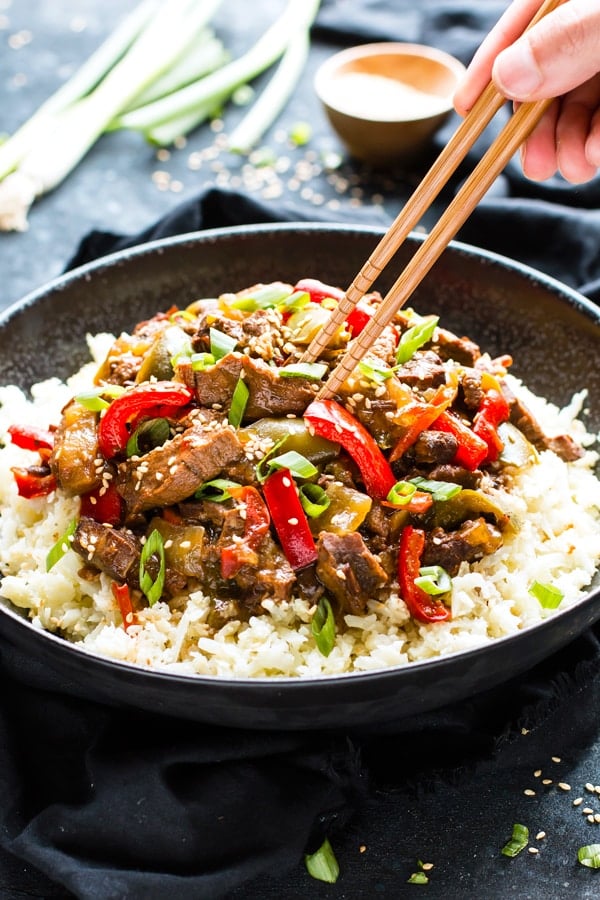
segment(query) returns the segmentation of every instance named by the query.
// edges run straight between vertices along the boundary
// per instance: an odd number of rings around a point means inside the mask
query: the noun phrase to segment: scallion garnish
[[[50,550],[46,557],[46,571],[49,572],[53,567],[68,551],[71,545],[71,539],[77,527],[77,519],[73,519],[63,533]]]
[[[450,576],[444,568],[438,565],[420,567],[418,577],[414,579],[414,584],[430,595],[434,596],[448,593],[452,587],[452,582]]]
[[[301,503],[304,510],[309,517],[315,518],[322,514],[329,506],[331,501],[326,492],[321,486],[313,483],[305,483],[299,489],[299,494]]]
[[[270,463],[271,458],[276,451],[282,446],[289,436],[285,435],[284,437],[280,438],[258,463],[255,468],[257,479],[261,485],[269,475],[271,470]]]
[[[335,644],[335,620],[332,608],[329,600],[325,597],[321,597],[311,622],[311,630],[319,651],[326,657],[330,654]]]
[[[126,446],[126,453],[127,457],[138,456],[164,444],[170,437],[170,428],[168,420],[164,418],[153,418],[145,421],[134,431],[128,440]]]
[[[407,883],[420,884],[425,884],[429,883],[429,878],[424,871],[419,871],[411,874],[408,880],[407,878]]]
[[[192,354],[190,358],[192,370],[195,371],[204,371],[206,368],[215,364],[216,360],[212,353],[204,352]]]
[[[100,387],[79,393],[74,398],[79,404],[92,411],[100,411],[106,408],[110,405],[110,401],[104,398],[114,399],[125,392],[125,388],[119,385],[105,385]]]
[[[315,879],[329,883],[335,883],[339,875],[339,866],[330,843],[328,839],[326,838],[320,848],[312,854],[305,854],[305,863],[308,873]]]
[[[459,494],[462,490],[462,486],[456,483],[433,480],[426,479],[422,477],[418,476],[410,479],[410,483],[414,484],[418,489],[432,494],[434,501],[446,501]]]
[[[416,491],[416,487],[413,483],[405,481],[399,481],[392,487],[387,496],[387,502],[399,506],[404,506],[408,504]]]
[[[431,339],[439,320],[439,316],[428,316],[418,323],[405,331],[401,336],[396,354],[396,362],[401,365],[409,361],[417,350]]]
[[[600,844],[591,844],[579,848],[578,853],[578,861],[583,865],[587,867],[596,869],[600,868]]]
[[[215,502],[222,502],[231,498],[230,488],[236,488],[240,487],[240,483],[224,479],[218,478],[203,483],[194,494],[195,499],[206,499]]]
[[[159,531],[154,529],[144,543],[140,557],[139,572],[139,579],[140,587],[147,598],[151,607],[161,598],[164,586],[166,566],[164,545],[162,537]],[[158,567],[158,571],[154,577],[152,571]]]
[[[291,143],[298,147],[306,145],[310,140],[312,136],[312,127],[309,122],[301,121],[292,125],[289,134],[289,139]]]
[[[211,327],[209,330],[210,342],[210,352],[214,358],[215,362],[232,352],[235,348],[237,344],[237,340],[231,336]]]
[[[511,857],[516,857],[521,851],[527,847],[529,836],[529,829],[525,826],[517,823],[513,825],[512,838],[502,849],[502,854]]]
[[[291,450],[281,455],[269,458],[267,465],[271,469],[289,469],[293,477],[306,479],[312,477],[317,474],[318,470],[311,461],[296,451]]]
[[[534,579],[528,590],[531,595],[537,599],[541,606],[546,609],[554,609],[559,606],[564,596],[563,592],[558,588],[550,584],[540,582]]]
[[[278,370],[278,374],[282,377],[302,377],[311,380],[320,381],[326,373],[328,368],[326,364],[316,363],[292,363],[283,367]]]
[[[228,418],[229,424],[236,428],[240,426],[242,421],[249,397],[249,389],[243,378],[239,377],[232,396]]]
[[[391,377],[394,373],[395,369],[378,365],[365,360],[359,362],[358,367],[362,374],[370,381],[379,384]]]
[[[290,295],[289,286],[281,282],[274,282],[260,287],[252,291],[244,293],[229,302],[228,305],[233,308],[245,311],[254,311],[258,309],[263,309],[276,306],[285,301]]]
[[[288,312],[290,312],[302,309],[311,302],[309,293],[305,291],[295,291],[280,301],[277,305],[278,309]]]

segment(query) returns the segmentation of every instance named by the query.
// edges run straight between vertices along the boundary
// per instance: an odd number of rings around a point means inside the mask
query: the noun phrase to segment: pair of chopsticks
[[[317,395],[320,399],[333,395],[343,383],[428,272],[486,193],[492,183],[533,130],[553,101],[549,99],[521,104],[479,162],[380,304],[375,315],[352,343]],[[301,362],[314,362],[329,343],[333,335],[368,290],[463,160],[472,146],[505,102],[504,98],[490,82],[375,249],[363,266],[323,328],[313,340],[301,358]],[[528,26],[532,26],[565,0],[546,0]]]

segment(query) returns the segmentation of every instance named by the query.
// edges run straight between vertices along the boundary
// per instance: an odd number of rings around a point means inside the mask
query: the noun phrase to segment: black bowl
[[[474,694],[520,674],[571,641],[600,617],[599,574],[583,601],[530,628],[484,647],[395,669],[307,679],[229,679],[168,674],[105,659],[33,627],[8,601],[0,601],[0,637],[57,675],[63,689],[95,700],[167,713],[204,722],[251,728],[298,729],[372,726],[438,707]],[[0,353],[3,382],[25,386],[53,375],[66,377],[87,359],[85,333],[125,329],[173,304],[183,306],[200,296],[240,289],[258,281],[283,280],[292,282],[307,274],[345,287],[382,236],[374,229],[316,225],[280,225],[222,229],[155,242],[112,255],[61,277],[9,309],[0,319]],[[542,274],[498,256],[463,245],[453,243],[424,280],[410,303],[419,311],[440,313],[444,326],[473,338],[494,356],[509,352],[514,358],[513,372],[536,392],[562,406],[582,387],[589,389],[589,430],[600,432],[600,311],[581,295]],[[383,291],[390,287],[417,244],[417,237],[409,238],[377,285]]]

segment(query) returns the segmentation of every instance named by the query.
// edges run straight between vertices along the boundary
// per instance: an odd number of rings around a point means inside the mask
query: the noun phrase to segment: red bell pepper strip
[[[8,429],[13,444],[23,449],[38,451],[41,449],[52,450],[54,445],[54,436],[51,431],[32,425],[11,425]]]
[[[402,531],[399,548],[398,561],[398,578],[402,596],[412,616],[419,621],[426,623],[448,620],[451,615],[450,609],[420,588],[414,581],[419,576],[420,562],[425,543],[425,532],[408,525]]]
[[[232,497],[242,503],[245,509],[245,523],[244,534],[241,542],[231,544],[221,550],[221,574],[225,579],[233,578],[239,571],[248,559],[249,554],[254,554],[270,526],[270,520],[269,513],[261,496],[255,487],[246,485],[235,488],[227,488]]]
[[[356,305],[348,315],[346,319],[346,325],[350,333],[353,338],[360,334],[372,318],[375,313],[375,309],[367,302],[366,298],[362,298]]]
[[[488,444],[456,416],[447,411],[443,411],[436,419],[431,429],[450,433],[454,435],[458,442],[458,448],[453,460],[457,464],[471,471],[477,469],[479,465],[485,461],[488,453]]]
[[[93,519],[98,522],[116,526],[121,524],[123,513],[123,501],[112,482],[106,487],[102,486],[86,494],[81,496],[80,514]]]
[[[124,630],[127,630],[129,626],[136,624],[136,619],[132,604],[131,595],[129,587],[126,583],[120,584],[113,582],[111,588],[114,597],[118,604],[122,617]]]
[[[168,408],[174,412],[188,405],[193,397],[192,391],[183,384],[167,381],[158,381],[138,385],[115,399],[106,410],[100,421],[98,429],[98,443],[100,451],[107,460],[124,450],[131,432],[129,426],[132,421],[137,422],[141,416],[155,417],[156,408]]]
[[[330,286],[316,279],[310,278],[303,278],[294,285],[294,292],[303,292],[308,293],[312,302],[320,304],[324,299],[329,298],[336,299],[339,303],[344,297],[344,291],[336,287]]]
[[[342,446],[358,466],[368,494],[375,499],[384,500],[397,480],[388,462],[373,437],[356,418],[337,402],[332,400],[313,400],[306,409],[304,417],[310,432],[338,443]]]
[[[302,569],[317,560],[317,552],[307,518],[301,503],[296,485],[289,469],[279,469],[272,472],[263,484],[263,492],[280,542],[285,555],[294,570]]]
[[[27,468],[19,467],[12,467],[11,470],[13,472],[19,495],[25,498],[30,499],[47,495],[56,489],[57,485],[55,477],[50,471],[47,466],[32,466]]]
[[[509,404],[503,394],[498,390],[492,388],[485,393],[474,419],[473,432],[487,443],[488,451],[486,462],[495,462],[503,448],[503,443],[497,431],[498,426],[509,418],[510,412]]]

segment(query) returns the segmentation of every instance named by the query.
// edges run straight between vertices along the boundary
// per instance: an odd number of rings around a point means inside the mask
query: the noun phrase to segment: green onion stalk
[[[140,29],[137,33],[133,25],[128,32],[124,27],[121,45],[125,51],[92,91],[65,105],[56,104],[54,114],[41,117],[35,142],[27,147],[16,168],[0,184],[0,227],[24,230],[27,226],[27,213],[35,198],[53,189],[66,177],[115,118],[157,79],[164,75],[182,55],[188,51],[214,14],[222,0],[171,0],[168,4],[159,3],[155,13],[145,20],[140,13]],[[127,47],[126,38],[132,39]]]

